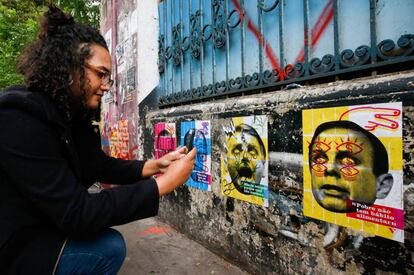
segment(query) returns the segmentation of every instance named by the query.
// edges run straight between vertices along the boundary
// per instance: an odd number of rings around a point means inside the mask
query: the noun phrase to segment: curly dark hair
[[[19,71],[24,75],[26,84],[29,90],[46,94],[54,102],[62,116],[66,121],[70,121],[73,116],[73,107],[71,102],[69,86],[73,83],[72,73],[77,70],[80,76],[80,85],[83,96],[86,83],[84,65],[85,61],[91,54],[90,45],[95,44],[103,47],[108,50],[107,44],[99,31],[88,25],[75,22],[72,16],[63,12],[58,8],[54,6],[50,6],[48,11],[44,13],[41,21],[39,34],[36,40],[26,47],[19,61],[18,66]],[[92,119],[99,118],[99,109],[91,113],[87,112],[83,105],[84,115]],[[81,103],[85,104],[85,98],[83,98]]]

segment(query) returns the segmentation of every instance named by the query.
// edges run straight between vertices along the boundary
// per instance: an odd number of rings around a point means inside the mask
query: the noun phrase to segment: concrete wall
[[[312,273],[335,274],[339,272],[368,274],[373,272],[388,271],[404,274],[414,272],[414,170],[413,166],[414,128],[414,71],[402,73],[345,81],[249,96],[236,97],[208,102],[152,111],[147,112],[141,123],[145,135],[141,141],[144,145],[145,157],[149,158],[153,157],[153,125],[158,122],[176,122],[208,119],[212,121],[212,193],[184,186],[172,194],[162,199],[159,215],[178,229],[217,253],[254,273],[294,274],[299,273]],[[302,124],[301,110],[313,108],[392,102],[403,101],[404,195],[405,225],[405,243],[401,243],[308,218],[303,215]],[[253,115],[266,114],[269,120],[269,207],[265,208],[221,195],[220,188],[220,154],[223,143],[221,132],[223,120],[228,117]],[[176,136],[180,136],[178,125]]]

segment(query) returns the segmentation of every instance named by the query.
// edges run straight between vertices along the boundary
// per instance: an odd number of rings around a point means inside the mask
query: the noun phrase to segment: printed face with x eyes
[[[350,129],[336,128],[331,128],[321,132],[310,146],[310,158],[312,190],[314,196],[317,202],[324,208],[331,211],[343,213],[354,211],[351,202],[360,202],[369,205],[373,204],[376,198],[376,177],[373,173],[373,161],[374,154],[373,147],[369,140],[361,133]]]

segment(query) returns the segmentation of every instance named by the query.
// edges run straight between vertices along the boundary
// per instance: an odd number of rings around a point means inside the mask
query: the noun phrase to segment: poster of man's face
[[[401,241],[403,228],[402,183],[402,126],[401,103],[390,103],[388,104],[373,104],[366,106],[355,106],[307,110],[303,110],[304,152],[304,213],[308,216],[382,236]]]
[[[267,120],[267,116],[252,116],[246,117],[232,118],[229,122],[223,129],[223,134],[226,138],[222,160],[222,190],[223,194],[246,201],[266,206],[268,205],[268,181],[267,177],[268,173]]]

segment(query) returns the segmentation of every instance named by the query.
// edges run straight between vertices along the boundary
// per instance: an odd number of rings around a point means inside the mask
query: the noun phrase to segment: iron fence
[[[159,20],[160,26],[158,67],[161,78],[160,84],[163,94],[160,100],[160,106],[167,106],[255,90],[275,89],[291,83],[298,83],[330,77],[363,70],[374,71],[379,67],[410,62],[414,61],[414,19],[409,10],[414,10],[414,1],[408,0],[289,0],[169,0],[159,3]],[[393,66],[397,71],[400,66]]]

